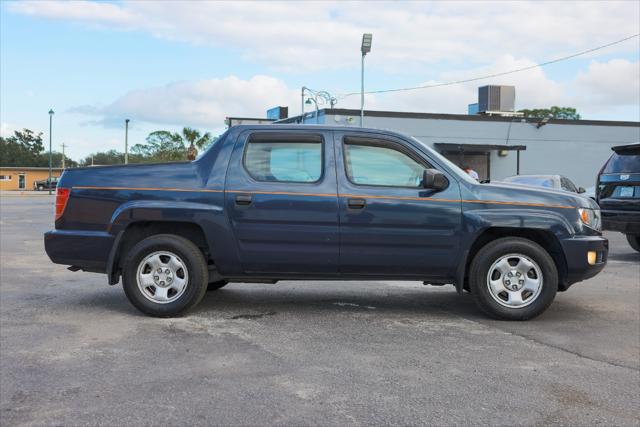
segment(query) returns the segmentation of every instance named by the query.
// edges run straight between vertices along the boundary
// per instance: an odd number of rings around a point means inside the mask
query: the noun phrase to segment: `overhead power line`
[[[638,33],[613,42],[612,42],[576,53],[544,62],[516,69],[508,71],[490,74],[471,78],[447,82],[411,87],[380,90],[367,91],[363,93],[370,94],[374,94],[396,92],[424,89],[447,86],[471,82],[495,77],[507,75],[549,65],[570,59],[596,51],[615,45],[640,36],[640,33]],[[340,95],[340,98],[344,98],[350,96],[360,94],[360,92],[353,92]]]

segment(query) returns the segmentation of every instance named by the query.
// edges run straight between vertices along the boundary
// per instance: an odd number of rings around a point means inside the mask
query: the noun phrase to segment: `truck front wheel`
[[[469,281],[472,295],[481,309],[491,317],[508,320],[526,320],[534,317],[545,311],[555,298],[558,286],[558,274],[556,266],[550,255],[538,244],[527,239],[514,237],[507,237],[492,241],[480,249],[472,261],[469,272]]]
[[[201,251],[191,241],[179,236],[167,234],[161,234],[146,238],[135,245],[129,252],[123,270],[123,285],[126,296],[135,307],[146,314],[158,317],[170,317],[179,315],[196,305],[203,297],[207,289],[208,281],[208,273],[207,264]]]

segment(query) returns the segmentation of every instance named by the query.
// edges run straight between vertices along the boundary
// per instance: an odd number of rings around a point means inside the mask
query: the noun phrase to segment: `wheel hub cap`
[[[138,288],[144,297],[153,302],[163,304],[173,302],[182,296],[188,284],[188,272],[185,263],[174,253],[167,251],[158,251],[147,255],[139,264],[137,271],[137,280]]]
[[[537,299],[542,289],[543,278],[541,270],[537,263],[527,256],[520,254],[508,254],[501,257],[493,263],[489,270],[487,278],[487,284],[489,292],[493,299],[503,306],[511,308],[521,308],[527,306]]]

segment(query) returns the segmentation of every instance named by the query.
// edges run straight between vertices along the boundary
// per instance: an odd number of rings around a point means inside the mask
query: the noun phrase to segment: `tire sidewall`
[[[494,318],[509,320],[526,320],[534,317],[545,311],[555,298],[558,286],[558,274],[556,266],[550,255],[537,243],[521,238],[502,238],[488,244],[477,253],[471,265],[469,279],[472,295],[482,310]],[[521,254],[528,257],[538,265],[542,273],[543,279],[542,288],[535,301],[522,308],[510,308],[499,304],[492,296],[487,284],[488,273],[491,266],[500,257],[512,253]]]
[[[198,248],[189,241],[178,236],[168,235],[157,235],[145,239],[138,243],[129,251],[123,270],[123,287],[126,295],[132,304],[141,311],[146,314],[159,317],[169,317],[179,315],[191,308],[201,300],[207,287],[208,276],[204,259]],[[165,304],[155,303],[146,298],[138,288],[137,279],[137,273],[140,262],[148,255],[158,251],[164,251],[171,252],[180,258],[187,268],[189,277],[186,290],[177,300]]]

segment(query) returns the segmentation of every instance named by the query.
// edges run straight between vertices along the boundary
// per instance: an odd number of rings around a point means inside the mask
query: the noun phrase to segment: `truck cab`
[[[45,234],[45,247],[51,259],[74,270],[105,272],[113,285],[122,278],[124,289],[132,304],[150,316],[175,316],[196,305],[207,289],[219,289],[229,282],[276,282],[280,280],[419,280],[433,285],[453,284],[459,292],[470,291],[482,310],[497,318],[523,320],[543,313],[558,292],[600,272],[606,263],[608,242],[600,233],[600,211],[592,200],[565,192],[500,184],[480,184],[417,139],[393,132],[359,128],[316,126],[266,125],[232,127],[200,158],[192,162],[66,170],[59,182],[55,229]]]

